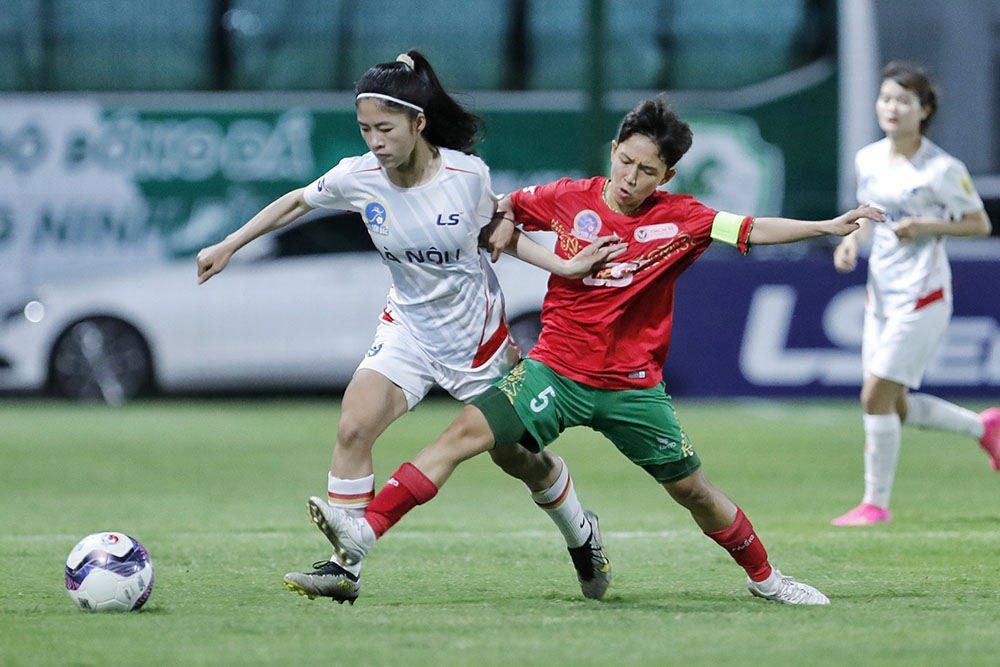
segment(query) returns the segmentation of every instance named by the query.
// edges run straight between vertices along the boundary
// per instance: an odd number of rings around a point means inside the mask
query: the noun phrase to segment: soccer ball
[[[153,587],[153,565],[145,548],[132,537],[120,532],[101,532],[87,536],[74,547],[67,558],[65,568],[65,581],[68,594],[80,609],[91,611],[138,611],[149,598]]]

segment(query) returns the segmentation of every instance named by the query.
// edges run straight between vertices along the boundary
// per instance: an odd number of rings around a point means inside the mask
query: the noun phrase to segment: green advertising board
[[[0,289],[143,267],[153,262],[188,256],[236,228],[277,196],[312,181],[344,157],[366,151],[357,128],[350,94],[267,97],[205,94],[186,96],[24,96],[0,102]],[[694,131],[694,146],[679,164],[669,190],[692,193],[710,206],[741,213],[826,217],[833,214],[836,198],[836,82],[832,73],[812,86],[740,109],[711,109],[681,96],[676,107]],[[486,118],[488,131],[478,151],[490,166],[497,193],[566,176],[582,178],[592,150],[606,155],[623,114],[642,94],[624,104],[609,104],[602,114],[607,144],[585,146],[586,118],[579,98],[526,99],[494,93],[468,97],[468,103]]]

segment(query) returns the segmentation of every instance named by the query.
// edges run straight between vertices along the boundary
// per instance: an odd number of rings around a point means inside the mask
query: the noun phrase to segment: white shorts
[[[408,409],[412,410],[426,395],[434,385],[438,385],[456,399],[465,402],[485,391],[494,381],[506,375],[520,360],[520,350],[508,335],[491,359],[475,369],[457,370],[444,366],[427,355],[408,331],[400,325],[381,321],[376,331],[373,343],[357,370],[366,369],[375,371],[387,378],[402,389],[406,398]]]
[[[952,306],[948,301],[941,300],[914,311],[885,317],[878,316],[869,311],[865,313],[862,353],[864,377],[871,375],[901,384],[912,389],[919,389],[926,368],[935,353],[947,330],[952,314]]]

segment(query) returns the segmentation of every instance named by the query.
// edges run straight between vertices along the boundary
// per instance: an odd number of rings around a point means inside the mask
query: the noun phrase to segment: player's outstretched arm
[[[618,236],[604,236],[596,239],[570,259],[564,259],[531,239],[523,232],[515,228],[512,240],[508,245],[505,252],[556,275],[572,279],[579,279],[590,275],[601,269],[610,261],[620,256],[628,247]]]
[[[755,218],[748,240],[751,245],[768,245],[788,243],[800,240],[830,235],[845,236],[859,229],[861,220],[885,221],[884,211],[876,207],[866,204],[846,212],[830,220],[810,221],[773,217]]]
[[[571,258],[564,259],[534,241],[515,226],[513,212],[507,197],[500,200],[492,221],[480,232],[480,244],[490,251],[492,260],[496,261],[501,253],[506,253],[549,272],[564,277],[574,279],[582,278],[592,274],[602,268],[605,264],[621,255],[628,247],[616,236],[600,237]]]
[[[284,227],[312,209],[304,200],[302,187],[286,194],[269,204],[241,227],[226,237],[223,241],[202,249],[197,255],[198,284],[203,283],[211,277],[224,269],[235,252],[251,241],[266,233]]]

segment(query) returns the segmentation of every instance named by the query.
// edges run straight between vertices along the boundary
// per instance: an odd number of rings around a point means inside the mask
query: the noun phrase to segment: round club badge
[[[388,208],[385,202],[377,198],[373,198],[365,202],[362,213],[365,222],[372,233],[384,236],[389,235],[388,225],[389,213]]]
[[[586,209],[579,212],[574,218],[572,235],[587,241],[594,241],[598,236],[602,223],[600,216],[593,210]]]

